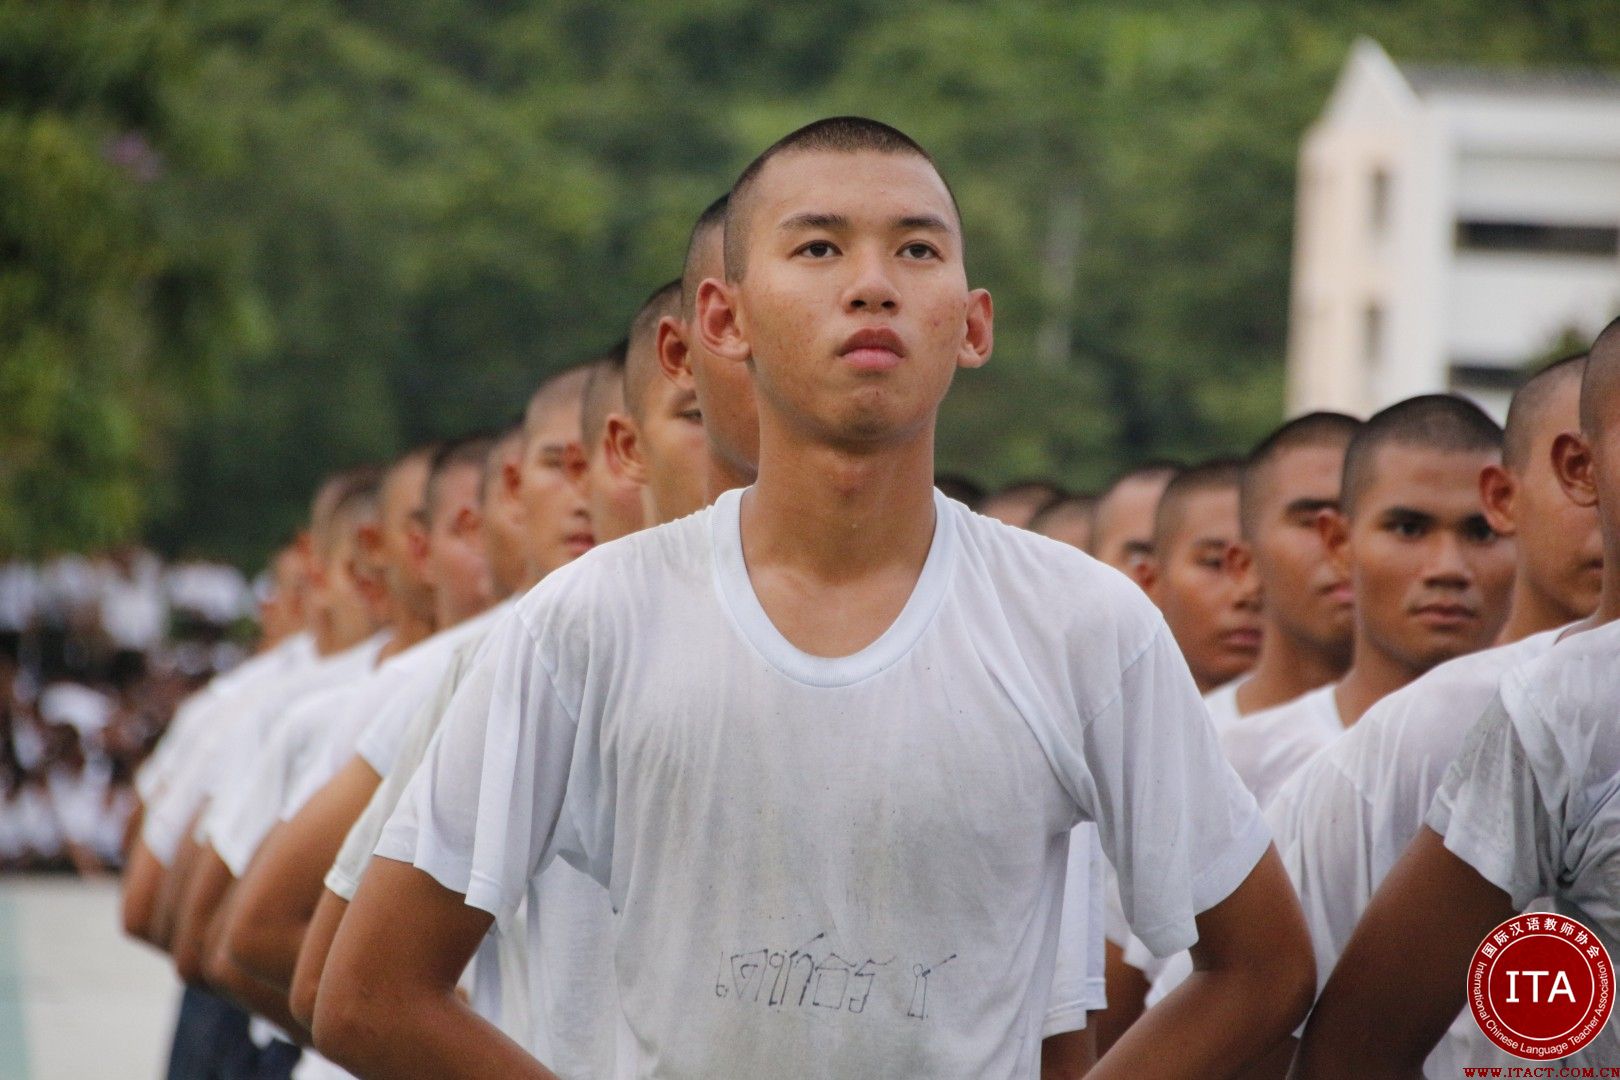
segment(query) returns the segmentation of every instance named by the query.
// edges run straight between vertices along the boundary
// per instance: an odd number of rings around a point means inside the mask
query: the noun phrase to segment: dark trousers
[[[252,1074],[253,1080],[290,1080],[292,1071],[301,1058],[301,1049],[295,1045],[277,1039],[259,1051],[256,1071]]]
[[[231,1003],[207,990],[187,985],[182,998],[167,1073],[168,1080],[236,1080],[253,1076],[260,1053],[248,1036],[248,1015]]]

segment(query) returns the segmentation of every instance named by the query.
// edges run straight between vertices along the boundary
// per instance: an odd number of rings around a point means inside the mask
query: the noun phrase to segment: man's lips
[[[895,367],[906,354],[905,348],[898,334],[886,328],[872,328],[858,331],[849,337],[839,351],[839,356],[860,370],[887,370]]]
[[[1477,612],[1467,605],[1459,604],[1436,603],[1418,606],[1413,613],[1422,621],[1437,628],[1448,628],[1461,626],[1474,622],[1477,618]]]
[[[581,554],[593,547],[595,543],[593,534],[586,532],[577,532],[567,535],[564,539],[564,545],[576,555]]]
[[[1237,628],[1224,631],[1219,635],[1219,639],[1223,646],[1240,651],[1257,651],[1260,647],[1262,636],[1262,630],[1255,628]]]
[[[1322,588],[1320,593],[1333,602],[1344,605],[1352,605],[1354,598],[1354,592],[1350,583],[1341,581]]]

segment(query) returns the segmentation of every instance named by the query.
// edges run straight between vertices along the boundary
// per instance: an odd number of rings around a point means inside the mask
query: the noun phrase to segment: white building
[[[1620,78],[1588,73],[1491,72],[1396,65],[1378,45],[1363,38],[1353,49],[1323,115],[1307,134],[1301,151],[1286,397],[1290,414],[1323,407],[1364,415],[1413,394],[1450,390],[1467,394],[1500,418],[1529,361],[1546,356],[1567,334],[1587,341],[1620,310]]]

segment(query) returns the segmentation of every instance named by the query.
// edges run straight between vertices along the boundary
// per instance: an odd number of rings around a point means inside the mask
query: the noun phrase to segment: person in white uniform
[[[1221,746],[1263,808],[1291,773],[1360,718],[1371,705],[1445,661],[1489,645],[1503,626],[1514,569],[1512,542],[1497,535],[1488,522],[1478,483],[1482,468],[1500,463],[1502,429],[1474,404],[1452,395],[1424,395],[1391,405],[1367,421],[1353,436],[1345,456],[1341,511],[1323,516],[1321,525],[1331,557],[1350,582],[1354,595],[1354,658],[1344,678],[1272,709],[1247,716],[1221,730]]]
[[[1593,616],[1569,630],[1545,653],[1510,670],[1444,775],[1423,826],[1379,886],[1329,979],[1303,1038],[1294,1074],[1310,1078],[1416,1074],[1464,1006],[1467,963],[1490,930],[1544,896],[1556,910],[1579,919],[1613,951],[1620,940],[1620,803],[1613,778],[1620,773],[1620,729],[1614,721],[1620,694],[1617,623],[1620,612],[1620,319],[1601,332],[1589,352],[1580,393],[1579,429],[1556,436],[1551,459],[1569,498],[1598,512],[1603,550],[1602,588]],[[1612,1066],[1620,1057],[1620,1030],[1611,1022],[1591,1045],[1562,1064]],[[1381,1036],[1370,1043],[1361,1034],[1370,1028]],[[1444,918],[1422,917],[1443,910]]]
[[[871,121],[843,118],[812,124],[772,147],[738,180],[726,215],[725,278],[701,283],[697,326],[713,351],[755,372],[761,435],[758,481],[700,513],[599,549],[523,598],[457,694],[431,753],[404,796],[334,943],[316,1016],[316,1043],[362,1075],[552,1076],[455,998],[453,983],[492,921],[522,902],[536,873],[559,855],[606,886],[614,904],[618,1075],[715,1076],[792,1067],[797,1076],[1035,1076],[1071,829],[1095,820],[1136,932],[1160,953],[1196,944],[1201,973],[1115,1047],[1112,1067],[1202,1077],[1235,1073],[1299,1022],[1314,979],[1302,919],[1252,799],[1221,760],[1193,681],[1155,609],[1132,583],[1069,547],[977,516],[932,490],[934,420],[955,368],[982,365],[993,340],[989,294],[966,288],[957,207],[931,161],[907,136]],[[415,829],[393,830],[409,807]]]
[[[1242,467],[1235,460],[1223,459],[1196,464],[1180,472],[1167,486],[1157,506],[1153,539],[1154,553],[1147,576],[1147,593],[1160,610],[1190,668],[1199,691],[1205,695],[1242,677],[1254,665],[1262,641],[1258,591],[1252,574],[1230,572],[1227,553],[1239,541],[1239,485]]]

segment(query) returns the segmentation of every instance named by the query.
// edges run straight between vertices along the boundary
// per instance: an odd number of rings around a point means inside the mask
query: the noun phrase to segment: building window
[[[1388,228],[1390,205],[1390,175],[1380,166],[1371,174],[1369,198],[1369,228],[1374,237],[1381,237]]]
[[[1363,313],[1363,355],[1365,364],[1371,368],[1378,368],[1384,352],[1384,314],[1380,305],[1375,302],[1367,305]]]
[[[1456,230],[1456,247],[1463,251],[1534,254],[1591,257],[1614,257],[1620,253],[1620,227],[1599,225],[1552,225],[1516,222],[1459,221]]]

